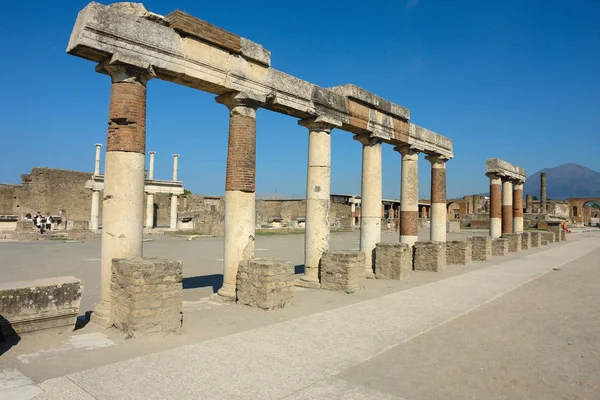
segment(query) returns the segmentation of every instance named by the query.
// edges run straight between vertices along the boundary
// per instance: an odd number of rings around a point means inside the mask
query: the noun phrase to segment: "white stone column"
[[[95,144],[96,148],[95,157],[95,162],[94,175],[100,175],[100,166],[101,154],[101,150],[102,144],[97,143]]]
[[[305,271],[301,279],[305,284],[314,287],[319,287],[319,267],[322,253],[329,249],[330,229],[330,173],[331,155],[330,134],[333,125],[315,119],[298,121],[300,125],[305,126],[309,130],[308,151],[308,163],[306,193],[305,251]]]
[[[101,192],[97,190],[92,190],[92,194],[91,213],[90,228],[93,231],[99,231],[99,217],[100,195]]]
[[[498,174],[491,173],[486,174],[490,179],[490,196],[489,209],[490,231],[490,236],[493,238],[499,238],[502,234],[502,199],[501,178]]]
[[[150,151],[149,154],[149,165],[148,176],[148,180],[153,180],[154,178],[154,163],[155,153],[154,151]]]
[[[511,179],[505,178],[502,183],[502,234],[508,234],[513,233],[513,191]]]
[[[431,202],[430,225],[430,241],[446,242],[446,220],[447,216],[446,201],[446,163],[447,159],[440,155],[433,154],[426,157],[431,163]]]
[[[352,201],[350,202],[351,212],[351,226],[354,227],[355,227],[356,208],[356,203]]]
[[[255,179],[256,157],[256,110],[266,99],[256,95],[237,92],[217,96],[216,101],[227,106],[230,111],[225,201],[225,236],[223,276],[223,285],[217,293],[222,297],[234,300],[236,296],[236,287],[237,273],[240,262],[254,257],[255,225],[256,218],[255,211]]]
[[[419,151],[408,146],[400,146],[395,149],[401,153],[401,201],[399,219],[400,217],[400,242],[405,243],[412,247],[418,239],[418,221],[419,217],[418,200],[418,159]]]
[[[173,154],[173,181],[177,181],[178,177],[178,162],[179,154]]]
[[[373,261],[375,245],[381,241],[381,217],[382,195],[382,170],[381,147],[381,140],[374,138],[370,138],[366,135],[358,135],[354,138],[363,144],[362,153],[361,205],[360,216],[360,251],[365,252],[366,260],[365,272],[367,278],[373,278]]]
[[[143,204],[145,173],[146,111],[146,83],[153,75],[152,69],[143,69],[129,65],[103,63],[98,66],[97,71],[109,74],[112,78],[104,174],[104,191],[102,225],[100,301],[96,306],[91,317],[92,321],[106,327],[111,325],[111,282],[112,260],[116,258],[137,258],[143,255],[143,236],[144,214]]]
[[[145,226],[150,229],[154,228],[154,196],[152,193],[148,193],[147,195],[146,210],[146,221]]]
[[[524,226],[523,217],[523,181],[515,181],[513,188],[513,233],[521,233],[524,231],[523,226]]]
[[[178,206],[178,196],[176,195],[171,195],[170,216],[170,230],[173,231],[177,229]]]

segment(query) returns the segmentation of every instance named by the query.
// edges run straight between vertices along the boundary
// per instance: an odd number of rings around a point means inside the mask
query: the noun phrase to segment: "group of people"
[[[39,210],[34,218],[29,212],[25,217],[23,221],[33,221],[37,230],[42,234],[46,231],[51,231],[52,223],[52,218],[49,212],[46,217],[43,217]]]

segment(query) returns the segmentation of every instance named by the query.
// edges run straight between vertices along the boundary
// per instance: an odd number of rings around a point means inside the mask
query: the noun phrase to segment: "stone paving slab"
[[[363,388],[336,388],[323,382],[339,372],[376,356],[395,346],[460,316],[518,287],[599,247],[597,236],[548,247],[546,251],[498,263],[492,268],[486,268],[378,298],[336,309],[244,332],[125,361],[69,375],[71,380],[97,399],[151,399],[242,398],[279,399],[296,394],[316,384],[324,385],[321,389],[342,393]]]

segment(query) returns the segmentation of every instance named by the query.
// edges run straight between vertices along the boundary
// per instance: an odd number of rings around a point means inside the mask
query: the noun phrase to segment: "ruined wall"
[[[19,186],[15,185],[0,184],[0,215],[15,215],[14,209],[14,205],[15,189]]]
[[[184,196],[180,196],[179,203],[179,207],[180,213],[179,218],[191,218],[193,222],[193,230],[203,235],[220,236],[224,235],[224,197],[207,197],[197,194],[189,194]]]

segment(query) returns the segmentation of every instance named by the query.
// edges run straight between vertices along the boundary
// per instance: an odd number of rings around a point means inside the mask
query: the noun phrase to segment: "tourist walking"
[[[49,212],[46,218],[46,229],[47,231],[51,231],[52,219],[52,218]]]
[[[44,232],[44,227],[43,225],[41,213],[40,214],[39,210],[35,218],[35,222],[36,228],[38,228],[40,234],[43,234]]]

